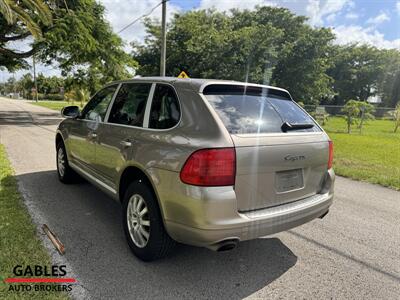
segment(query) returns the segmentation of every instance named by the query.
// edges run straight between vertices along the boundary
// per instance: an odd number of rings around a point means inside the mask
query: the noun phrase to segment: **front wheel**
[[[140,259],[144,261],[152,261],[166,256],[171,250],[175,244],[174,240],[170,238],[168,234],[165,230],[157,200],[152,190],[142,181],[134,181],[128,188],[124,196],[123,203],[123,223],[124,231],[130,247],[134,254]]]
[[[66,153],[66,150],[64,145],[63,142],[59,142],[61,143],[57,144],[56,151],[56,155],[57,169],[58,177],[61,182],[66,184],[75,182],[78,176],[75,172],[69,165]]]

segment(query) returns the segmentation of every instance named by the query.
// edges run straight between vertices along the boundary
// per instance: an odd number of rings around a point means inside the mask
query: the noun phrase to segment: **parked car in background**
[[[79,174],[121,203],[123,208],[123,224],[128,243],[136,256],[147,262],[164,256],[174,247],[175,241],[220,251],[232,249],[241,241],[253,239],[292,228],[327,214],[333,199],[334,173],[332,168],[333,146],[326,133],[306,112],[293,101],[288,91],[280,88],[232,81],[154,77],[113,82],[101,89],[80,112],[77,106],[65,107],[62,112],[65,119],[58,127],[56,137],[58,178],[65,183],[73,182]]]

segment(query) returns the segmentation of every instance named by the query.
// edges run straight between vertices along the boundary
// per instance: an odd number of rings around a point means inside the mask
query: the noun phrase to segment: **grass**
[[[47,108],[54,110],[59,111],[66,106],[74,105],[81,107],[81,103],[76,101],[58,101],[52,100],[54,101],[48,100],[39,100],[38,102],[31,100],[33,101],[30,101],[31,104]]]
[[[29,266],[39,265],[44,266],[51,266],[50,258],[43,246],[37,235],[36,229],[31,220],[26,208],[22,203],[22,199],[17,187],[17,183],[13,171],[7,158],[4,146],[0,144],[0,245],[0,299],[68,299],[67,294],[62,292],[27,291],[23,292],[8,291],[10,284],[5,283],[4,279],[11,277],[16,277],[13,273],[13,269],[16,265]],[[20,284],[13,284],[14,286]]]
[[[334,143],[334,167],[336,174],[355,179],[378,184],[400,190],[400,132],[394,133],[394,122],[389,120],[377,120],[369,121],[364,125],[361,135],[356,125],[352,125],[352,133],[348,134],[345,119],[338,117],[331,117],[324,127],[327,132]]]
[[[54,110],[61,111],[62,108],[66,106],[73,105],[80,105],[78,104],[72,104],[72,102],[64,101],[49,101],[41,100],[37,102],[31,102],[31,104],[48,108]]]

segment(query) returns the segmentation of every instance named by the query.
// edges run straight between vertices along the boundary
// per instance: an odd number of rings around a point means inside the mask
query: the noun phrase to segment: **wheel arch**
[[[151,176],[147,174],[144,170],[137,166],[131,165],[130,165],[125,168],[121,174],[119,181],[118,190],[119,199],[122,203],[124,195],[128,187],[133,181],[140,180],[142,181],[151,188],[156,197],[158,202],[159,202],[159,198],[156,191],[151,179]]]
[[[120,202],[122,203],[125,193],[131,182],[138,180],[141,180],[151,189],[156,200],[158,205],[159,210],[163,220],[164,225],[165,227],[165,220],[161,202],[158,194],[150,175],[144,170],[137,166],[129,165],[131,166],[127,166],[121,174],[119,181],[118,190],[118,197]]]
[[[64,143],[65,146],[63,135],[62,137],[62,135],[60,131],[57,131],[55,140],[55,144],[56,148],[57,146],[60,142]]]

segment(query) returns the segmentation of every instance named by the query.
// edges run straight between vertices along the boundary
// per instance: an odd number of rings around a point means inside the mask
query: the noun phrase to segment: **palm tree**
[[[80,102],[80,106],[83,107],[85,103],[89,100],[90,96],[90,92],[87,89],[83,88],[76,88],[65,94],[65,97],[67,101],[72,101],[72,105],[74,105],[74,101]]]
[[[85,103],[89,100],[90,96],[90,92],[86,89],[80,89],[76,90],[76,100],[81,102],[80,106],[83,107],[84,103]]]
[[[40,38],[42,33],[40,27],[38,23],[33,16],[35,16],[45,25],[50,25],[52,22],[52,17],[51,12],[48,6],[44,1],[40,0],[26,0],[22,1],[10,0],[0,0],[0,12],[4,17],[8,24],[14,24],[20,22],[24,24],[29,32],[36,38]]]

